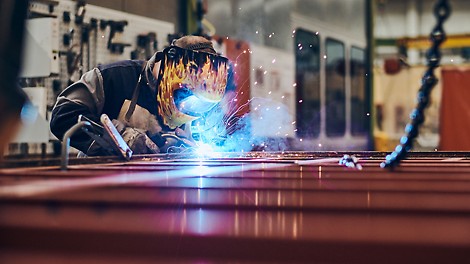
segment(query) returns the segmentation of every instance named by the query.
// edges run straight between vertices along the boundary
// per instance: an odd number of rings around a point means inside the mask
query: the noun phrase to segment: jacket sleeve
[[[62,141],[63,137],[67,130],[77,123],[79,115],[83,115],[98,123],[102,112],[105,98],[103,84],[103,80],[100,70],[96,68],[82,75],[80,80],[74,83],[61,92],[52,111],[52,115],[50,125],[51,131],[56,137]],[[71,145],[85,153],[87,153],[89,148],[93,141],[92,139],[83,132],[79,131],[71,139]]]

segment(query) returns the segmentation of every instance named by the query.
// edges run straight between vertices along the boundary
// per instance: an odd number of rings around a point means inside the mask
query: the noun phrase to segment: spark
[[[242,119],[234,114],[240,111],[255,99],[255,97],[249,99],[243,106],[238,106],[235,111],[231,106],[235,105],[233,97],[225,103],[229,103],[228,108],[229,113],[219,112],[214,112],[214,116],[206,117],[204,122],[202,122],[203,129],[198,129],[199,133],[202,137],[200,142],[211,145],[216,153],[220,153],[230,151],[240,151],[243,149],[246,151],[250,151],[252,143],[256,147],[263,137],[257,136],[254,133],[244,140],[242,143],[240,137],[236,136],[233,137],[232,133],[238,133],[234,135],[240,135],[246,127],[240,126],[245,120],[241,123],[239,123]],[[257,108],[254,103],[251,110],[254,114],[253,119],[256,115],[256,119],[262,122],[266,122],[263,119],[269,120],[267,111],[271,108],[277,107],[278,111],[281,107],[277,105],[265,105],[259,102]],[[273,146],[265,144],[265,149],[268,150]],[[281,130],[279,136],[286,132]],[[204,150],[198,149],[199,153]],[[218,113],[223,115],[218,117]],[[275,112],[279,114],[281,112]]]
[[[301,103],[304,101],[302,100],[297,101],[300,103]]]
[[[324,55],[323,58],[326,59],[327,57],[327,55]]]
[[[271,94],[272,92],[273,91],[269,91],[268,94]]]
[[[280,110],[280,106],[279,107],[278,105],[277,110]]]
[[[292,34],[295,34],[296,30],[294,30],[293,29]]]
[[[264,75],[268,74],[267,73],[267,71],[264,71]]]
[[[280,98],[284,99],[286,97],[284,95]]]
[[[297,83],[295,83],[291,86],[296,87],[297,85]]]
[[[276,61],[276,59],[273,59],[272,61],[273,65]]]
[[[254,33],[258,34],[260,32],[257,31]]]
[[[370,116],[370,113],[367,113],[367,116]]]
[[[320,147],[322,147],[322,144],[320,143],[317,145]]]
[[[301,138],[298,140],[301,142],[304,140]]]

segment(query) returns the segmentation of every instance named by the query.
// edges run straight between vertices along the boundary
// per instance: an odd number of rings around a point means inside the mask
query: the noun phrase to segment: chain
[[[437,22],[430,34],[430,38],[432,45],[426,54],[426,60],[427,68],[421,80],[421,86],[419,89],[416,100],[417,104],[410,115],[410,122],[406,125],[405,130],[406,135],[400,139],[400,144],[396,146],[395,150],[390,154],[386,156],[385,161],[380,164],[380,167],[384,168],[397,166],[401,160],[405,158],[408,152],[412,149],[414,140],[416,139],[419,133],[419,127],[424,121],[424,109],[428,106],[430,93],[433,87],[437,84],[438,80],[434,74],[434,70],[439,67],[441,58],[440,45],[446,40],[446,34],[443,28],[443,24],[448,18],[450,16],[451,10],[448,0],[438,0],[434,7],[434,15],[436,18]]]

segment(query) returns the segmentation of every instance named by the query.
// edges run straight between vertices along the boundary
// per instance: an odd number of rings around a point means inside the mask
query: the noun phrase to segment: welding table
[[[72,159],[68,171],[60,171],[57,159],[24,162],[7,160],[0,172],[0,263],[248,263],[470,263],[470,153],[453,153],[433,152],[413,153],[394,171],[378,168],[385,154],[376,152],[356,152],[363,170],[347,168],[338,164],[343,152],[286,152],[274,153],[252,152],[224,154],[211,158],[202,158],[184,154],[136,156],[129,162],[121,162],[112,158]]]

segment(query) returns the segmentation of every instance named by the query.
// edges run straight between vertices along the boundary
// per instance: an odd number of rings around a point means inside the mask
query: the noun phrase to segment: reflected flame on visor
[[[220,102],[225,92],[227,81],[227,59],[223,57],[203,52],[196,52],[184,49],[178,47],[170,46],[163,51],[164,55],[160,68],[158,91],[157,96],[159,113],[163,120],[164,124],[173,129],[196,119],[203,113],[208,111],[216,104]]]

